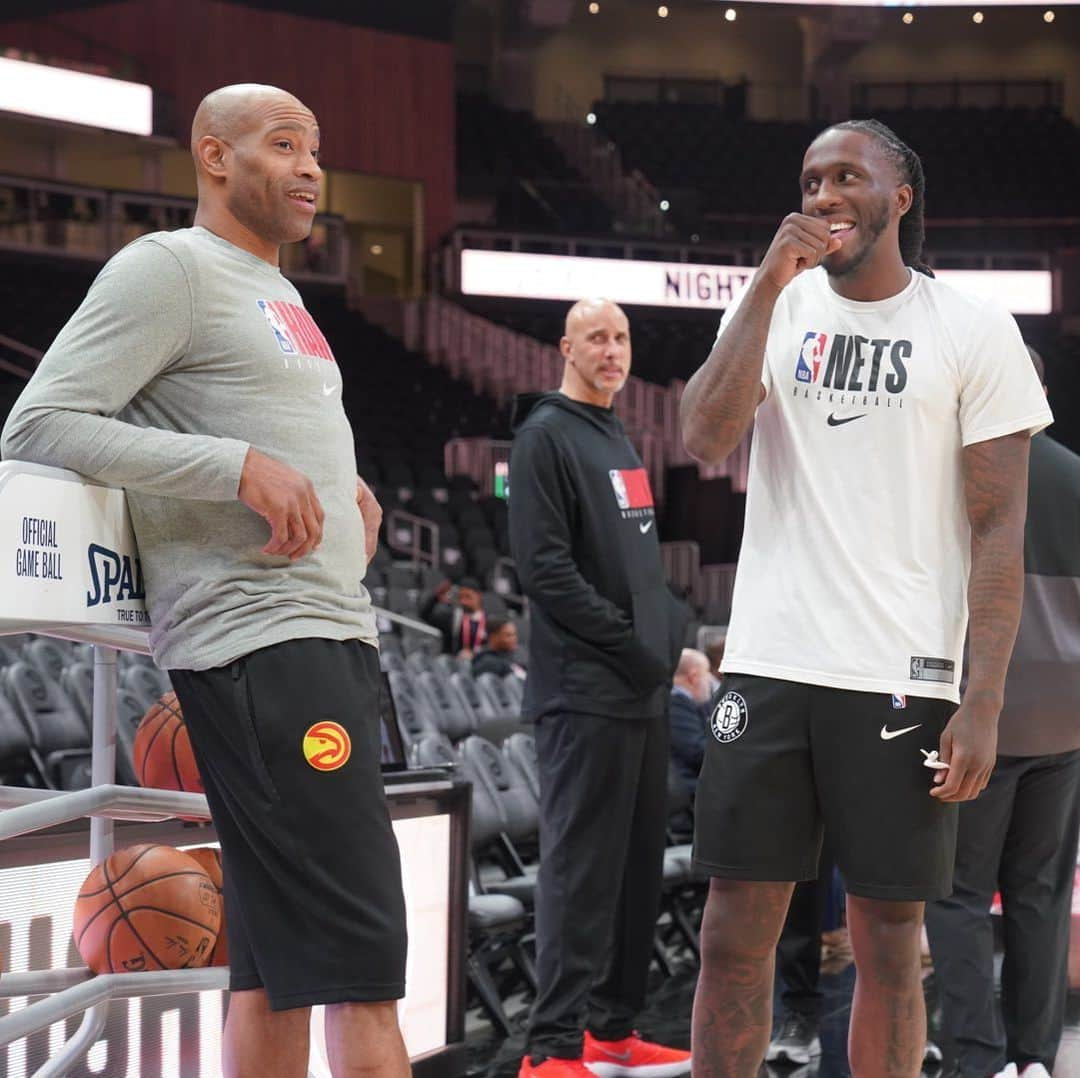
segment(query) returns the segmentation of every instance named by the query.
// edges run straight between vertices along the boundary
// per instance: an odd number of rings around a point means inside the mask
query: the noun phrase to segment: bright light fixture
[[[152,133],[152,93],[151,86],[0,56],[0,110],[13,113],[148,136]]]

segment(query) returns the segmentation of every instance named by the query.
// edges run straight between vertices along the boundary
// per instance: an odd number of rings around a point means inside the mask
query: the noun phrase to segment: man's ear
[[[221,178],[226,174],[228,147],[219,137],[211,135],[206,135],[199,139],[196,149],[196,155],[202,168],[207,174],[216,178]]]
[[[911,185],[902,183],[895,194],[899,217],[903,217],[910,210],[914,199],[914,194]]]

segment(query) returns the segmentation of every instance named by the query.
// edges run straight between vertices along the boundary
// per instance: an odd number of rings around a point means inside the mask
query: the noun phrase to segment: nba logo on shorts
[[[717,741],[724,744],[734,741],[744,733],[748,722],[748,707],[744,698],[737,692],[729,691],[721,698],[713,712],[710,721],[710,728]]]
[[[814,383],[818,380],[821,364],[827,341],[827,334],[809,331],[805,334],[801,347],[796,369],[796,381],[806,383]]]

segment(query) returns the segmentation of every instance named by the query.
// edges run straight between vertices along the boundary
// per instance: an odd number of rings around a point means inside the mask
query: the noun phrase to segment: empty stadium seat
[[[518,718],[521,712],[521,699],[515,693],[511,680],[518,681],[517,677],[502,678],[494,673],[485,673],[474,679],[478,691],[486,696],[497,718]]]
[[[474,721],[477,726],[489,721],[504,717],[497,712],[488,696],[480,690],[471,674],[459,670],[450,675],[449,680],[452,687],[458,694],[462,701],[474,717]]]
[[[140,664],[129,667],[121,673],[121,682],[132,694],[142,702],[144,711],[149,709],[161,696],[172,690],[168,675],[156,667]]]
[[[539,802],[540,792],[540,783],[535,738],[530,734],[520,732],[510,735],[503,743],[503,752],[527,782],[534,798]]]
[[[473,733],[476,727],[475,716],[440,671],[432,669],[423,672],[417,676],[416,683],[433,710],[437,728],[454,742],[459,741]]]
[[[62,782],[70,771],[71,752],[89,753],[91,731],[79,711],[56,682],[45,676],[29,662],[21,660],[4,670],[3,686],[30,733],[31,743],[42,759],[48,781],[56,788],[62,788]]]
[[[65,665],[72,660],[72,649],[66,642],[46,637],[37,637],[28,641],[23,647],[22,656],[53,681],[59,681]]]

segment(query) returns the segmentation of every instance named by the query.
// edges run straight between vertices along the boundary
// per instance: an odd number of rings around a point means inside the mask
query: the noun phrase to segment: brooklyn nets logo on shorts
[[[710,721],[710,728],[717,741],[724,744],[734,741],[743,734],[747,727],[748,719],[748,706],[744,698],[736,691],[729,691],[721,698],[713,712]]]

